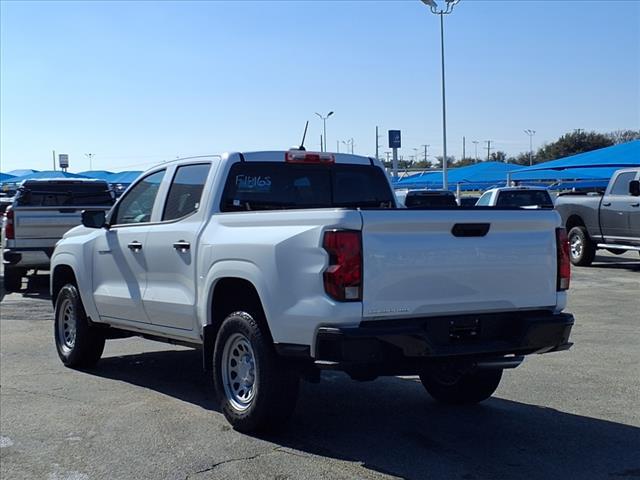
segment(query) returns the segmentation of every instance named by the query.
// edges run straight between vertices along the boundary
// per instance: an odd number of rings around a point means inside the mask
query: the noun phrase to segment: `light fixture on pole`
[[[323,147],[321,150],[326,152],[327,151],[326,136],[326,119],[333,115],[334,113],[335,112],[331,111],[325,116],[324,116],[317,112],[314,113],[323,120],[323,143],[324,141]]]
[[[94,155],[93,153],[85,153],[85,158],[86,156],[89,160],[89,169],[90,171],[93,170],[92,167],[92,159]]]
[[[350,153],[353,154],[354,152],[354,140],[355,139],[351,138],[350,139],[346,141],[343,141],[341,142],[347,146],[347,152],[349,152],[349,146],[350,148]]]
[[[439,8],[435,0],[421,0],[428,7],[433,14],[440,15],[441,45],[441,64],[442,68],[441,72],[442,82],[442,105],[443,127],[443,168],[442,172],[443,176],[443,188],[448,190],[447,167],[447,152],[446,129],[446,111],[445,88],[445,74],[444,51],[444,15],[451,14],[454,7],[461,0],[445,0],[445,8]]]
[[[532,160],[533,156],[532,143],[533,136],[535,135],[536,131],[529,129],[527,129],[523,131],[528,135],[530,140],[529,159],[530,166],[532,166]]]

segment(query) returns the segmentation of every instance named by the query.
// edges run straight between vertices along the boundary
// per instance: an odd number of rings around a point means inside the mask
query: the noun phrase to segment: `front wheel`
[[[65,366],[73,368],[87,368],[95,365],[101,357],[105,344],[105,337],[97,328],[89,324],[79,293],[75,285],[67,284],[60,291],[56,301],[54,327],[54,337],[58,355]]]
[[[502,374],[502,369],[490,370],[481,370],[470,373],[460,374],[456,372],[447,372],[440,369],[429,369],[420,375],[421,382],[427,391],[433,398],[439,402],[447,404],[475,404],[487,399],[494,393],[500,382]]]
[[[241,311],[230,314],[224,321],[217,336],[214,352],[214,387],[221,409],[227,420],[237,431],[245,432],[275,429],[283,426],[294,411],[298,393],[299,375],[293,368],[277,355],[269,339],[252,314]]]
[[[589,236],[586,227],[578,226],[572,228],[569,232],[568,236],[570,245],[570,260],[573,265],[580,266],[589,266],[593,261],[595,257],[596,248]]]

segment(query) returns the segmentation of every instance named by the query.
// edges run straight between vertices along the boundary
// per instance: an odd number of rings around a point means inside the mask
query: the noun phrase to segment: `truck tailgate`
[[[43,239],[55,239],[54,243],[61,238],[65,232],[81,223],[81,213],[83,209],[100,209],[101,207],[90,206],[92,207],[55,208],[49,207],[22,207],[16,208],[14,212],[15,240]]]
[[[441,210],[437,211],[393,210],[363,211],[363,316],[367,319],[376,319],[506,311],[522,309],[538,309],[556,306],[556,280],[557,270],[555,228],[560,225],[559,215],[553,210]],[[481,236],[483,228],[477,224],[488,224],[488,232]]]

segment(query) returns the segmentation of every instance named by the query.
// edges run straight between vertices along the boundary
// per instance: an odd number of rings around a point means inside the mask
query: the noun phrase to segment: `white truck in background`
[[[99,360],[106,340],[131,335],[202,348],[204,368],[211,370],[216,394],[226,419],[240,432],[281,426],[295,407],[300,378],[319,382],[321,369],[343,370],[356,380],[370,380],[382,375],[417,374],[432,397],[446,403],[474,403],[490,397],[497,387],[504,369],[519,366],[525,355],[569,349],[573,315],[564,312],[570,275],[568,244],[558,213],[552,210],[451,209],[422,211],[399,208],[380,161],[366,157],[292,150],[188,158],[165,163],[149,170],[123,194],[107,216],[103,210],[83,211],[83,225],[66,233],[52,255],[51,291],[55,309],[55,343],[62,362],[69,367],[88,368]]]

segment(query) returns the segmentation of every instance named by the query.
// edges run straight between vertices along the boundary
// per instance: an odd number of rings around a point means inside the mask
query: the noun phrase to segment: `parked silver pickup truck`
[[[22,278],[31,269],[49,269],[50,258],[56,244],[62,237],[65,232],[81,223],[81,212],[85,209],[103,209],[108,212],[114,202],[114,196],[105,181],[84,179],[36,179],[23,182],[17,191],[13,203],[5,211],[2,231],[3,243],[4,285],[6,291],[17,291],[21,289]]]
[[[630,250],[640,251],[640,168],[617,170],[610,180],[604,195],[592,194],[564,194],[558,197],[555,204],[556,209],[560,214],[568,232],[571,249],[571,260],[574,265],[587,266],[594,260],[596,249],[606,249],[615,254],[620,254]]]

